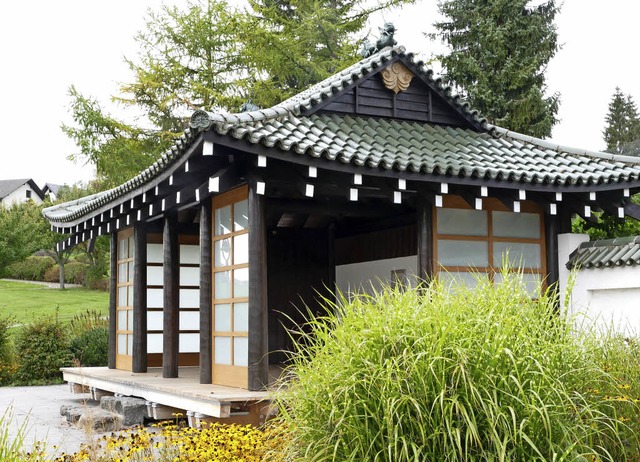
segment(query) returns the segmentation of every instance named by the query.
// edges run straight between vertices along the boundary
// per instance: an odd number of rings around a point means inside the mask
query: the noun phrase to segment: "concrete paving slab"
[[[82,443],[86,443],[97,440],[104,434],[93,431],[87,432],[68,423],[65,417],[60,414],[60,407],[64,405],[98,407],[100,402],[90,399],[90,393],[71,394],[69,384],[60,385],[25,387],[0,387],[0,416],[8,411],[13,414],[9,428],[10,437],[14,439],[23,426],[25,449],[30,449],[38,441],[45,442],[49,456],[54,457],[63,453],[71,454],[78,451]]]

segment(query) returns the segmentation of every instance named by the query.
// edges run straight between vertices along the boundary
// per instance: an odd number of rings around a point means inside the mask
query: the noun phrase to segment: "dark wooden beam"
[[[417,251],[418,261],[418,277],[423,281],[430,281],[433,275],[433,210],[431,205],[426,197],[422,195],[418,197],[417,206],[417,219],[418,247]]]
[[[200,209],[200,223],[199,232],[200,254],[200,362],[199,360],[200,383],[205,384],[212,384],[212,205],[210,197],[202,201]]]
[[[163,378],[178,378],[179,354],[179,246],[177,226],[177,211],[168,211],[164,217],[163,240],[163,349],[162,372]]]
[[[109,289],[109,343],[108,366],[111,370],[116,368],[116,357],[117,307],[117,244],[118,246],[117,232],[110,235],[110,266]]]
[[[147,235],[145,223],[139,222],[134,227],[134,272],[133,289],[134,293],[133,306],[133,337],[132,372],[147,372]]]
[[[638,205],[634,203],[629,202],[624,204],[624,209],[625,215],[640,221],[640,205]]]
[[[249,266],[249,307],[248,372],[248,389],[253,390],[264,390],[268,384],[269,361],[268,356],[268,314],[267,285],[267,235],[265,205],[265,196],[257,194],[254,182],[249,189],[249,253],[250,257]]]
[[[544,216],[544,220],[546,255],[546,270],[547,274],[546,279],[547,287],[551,290],[558,290],[559,272],[558,245],[558,237],[560,226],[561,217],[557,215],[551,215],[545,212]]]

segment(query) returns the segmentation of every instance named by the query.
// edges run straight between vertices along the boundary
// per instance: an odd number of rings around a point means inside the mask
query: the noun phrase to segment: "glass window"
[[[475,288],[478,284],[480,280],[487,277],[487,273],[471,272],[456,272],[440,271],[437,276],[445,285],[445,286],[451,290],[458,286],[469,288]]]
[[[118,283],[124,283],[128,281],[127,276],[127,263],[121,263],[119,264],[118,265]]]
[[[541,259],[540,244],[524,243],[494,242],[493,258],[494,260],[493,265],[497,268],[501,268],[507,259],[508,255],[508,265],[512,268],[530,268],[541,269]]]
[[[447,240],[438,240],[437,247],[438,260],[441,265],[446,266],[485,267],[489,265],[488,250],[488,241]]]
[[[214,235],[218,236],[228,234],[231,232],[231,207],[230,205],[215,210],[214,225]]]
[[[126,315],[127,311],[125,310],[118,310],[117,315],[117,330],[122,331],[127,330],[127,317]]]
[[[462,209],[444,208],[437,208],[437,234],[472,236],[488,236],[488,216],[487,211]]]
[[[234,331],[239,332],[248,332],[249,328],[248,323],[248,303],[234,303]]]
[[[224,271],[215,273],[214,278],[214,290],[215,292],[214,297],[217,299],[226,299],[231,298],[231,271]]]
[[[248,200],[245,199],[241,201],[234,204],[234,231],[240,231],[248,228]]]
[[[233,294],[234,298],[248,297],[249,281],[249,272],[248,268],[241,268],[233,270],[234,278],[234,285]]]
[[[200,265],[200,249],[198,245],[179,245],[180,253],[180,264],[189,264]]]
[[[234,237],[233,240],[233,263],[237,265],[240,264],[244,264],[249,262],[249,235],[245,233]]]
[[[239,366],[248,366],[248,337],[234,337],[234,365]]]
[[[492,234],[497,237],[508,237],[523,238],[540,239],[540,215],[535,213],[520,213],[497,211],[492,212]]]
[[[121,334],[117,335],[117,354],[121,355],[125,355],[127,354],[126,347],[126,334]]]
[[[117,306],[120,307],[126,307],[127,305],[127,287],[125,286],[121,286],[123,287],[118,287],[118,301]]]
[[[119,241],[119,249],[118,258],[119,260],[123,260],[128,258],[128,239],[124,239]]]
[[[231,266],[231,238],[224,238],[214,242],[214,263],[215,267],[220,267]]]
[[[163,252],[163,244],[157,244],[151,243],[147,245],[147,263],[158,263],[162,264],[164,259]]]

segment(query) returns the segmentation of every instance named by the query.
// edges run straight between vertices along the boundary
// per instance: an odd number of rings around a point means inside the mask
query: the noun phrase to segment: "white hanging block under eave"
[[[625,197],[630,197],[630,189],[626,188],[623,191],[624,198]]]
[[[309,166],[308,169],[308,176],[311,178],[317,178],[317,168],[313,166]]]
[[[258,181],[256,184],[256,193],[259,195],[264,195],[265,193],[266,184],[264,182]]]
[[[589,205],[585,205],[584,210],[585,217],[591,217],[591,207]]]
[[[482,210],[482,202],[483,202],[482,198],[476,198],[475,201],[475,209],[478,210]]]
[[[213,142],[209,141],[205,141],[203,145],[203,156],[210,156],[214,154],[214,146]]]
[[[513,206],[513,211],[516,213],[520,213],[521,209],[521,205],[520,201],[514,201]]]
[[[399,191],[394,191],[394,193],[393,202],[396,204],[401,204],[402,202],[402,193]]]
[[[488,187],[484,186],[482,186],[481,189],[481,197],[488,197]]]
[[[350,188],[350,192],[349,197],[350,201],[358,201],[358,190],[355,188]]]
[[[314,195],[314,185],[312,184],[306,184],[305,189],[305,196],[308,197],[313,197]]]
[[[549,211],[550,215],[554,216],[557,215],[557,206],[555,203],[551,203],[550,205],[549,203]]]
[[[258,161],[257,163],[258,167],[266,167],[267,165],[267,157],[264,155],[259,155],[258,157]]]
[[[560,192],[555,192],[556,202],[561,202],[563,198],[563,194]]]
[[[618,218],[624,218],[625,214],[624,212],[624,208],[622,207],[618,207]]]
[[[209,192],[219,192],[219,177],[213,177],[209,178],[208,188]]]
[[[448,184],[446,183],[441,183],[440,188],[441,195],[442,194],[448,194]]]
[[[519,190],[518,193],[518,197],[520,201],[525,200],[526,200],[526,191],[524,190]]]
[[[443,205],[443,197],[440,195],[436,195],[435,198],[435,206],[438,207],[442,207]]]
[[[398,189],[401,190],[406,190],[406,180],[404,179],[398,179]]]
[[[355,185],[362,185],[362,175],[360,174],[354,174],[353,183]]]
[[[589,195],[589,200],[592,201],[596,201],[596,192],[590,192]]]

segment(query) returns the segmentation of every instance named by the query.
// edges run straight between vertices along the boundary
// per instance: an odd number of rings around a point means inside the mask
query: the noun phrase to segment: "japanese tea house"
[[[473,283],[472,272],[484,273],[498,283],[505,252],[516,266],[521,266],[531,291],[539,284],[553,284],[558,280],[557,234],[569,232],[571,215],[578,214],[589,220],[595,210],[621,218],[636,211],[627,202],[640,188],[640,159],[559,146],[492,125],[443,85],[413,54],[399,46],[385,48],[277,106],[234,114],[195,112],[184,135],[157,162],[126,183],[105,192],[45,209],[44,214],[56,231],[70,235],[60,244],[64,249],[105,234],[111,236],[110,347],[109,368],[140,373],[159,366],[165,379],[178,377],[181,367],[197,367],[200,383],[264,391],[292,343],[286,329],[303,320],[302,312],[320,310],[320,296],[334,289],[366,289],[369,280],[410,283],[415,278],[441,278]]]

